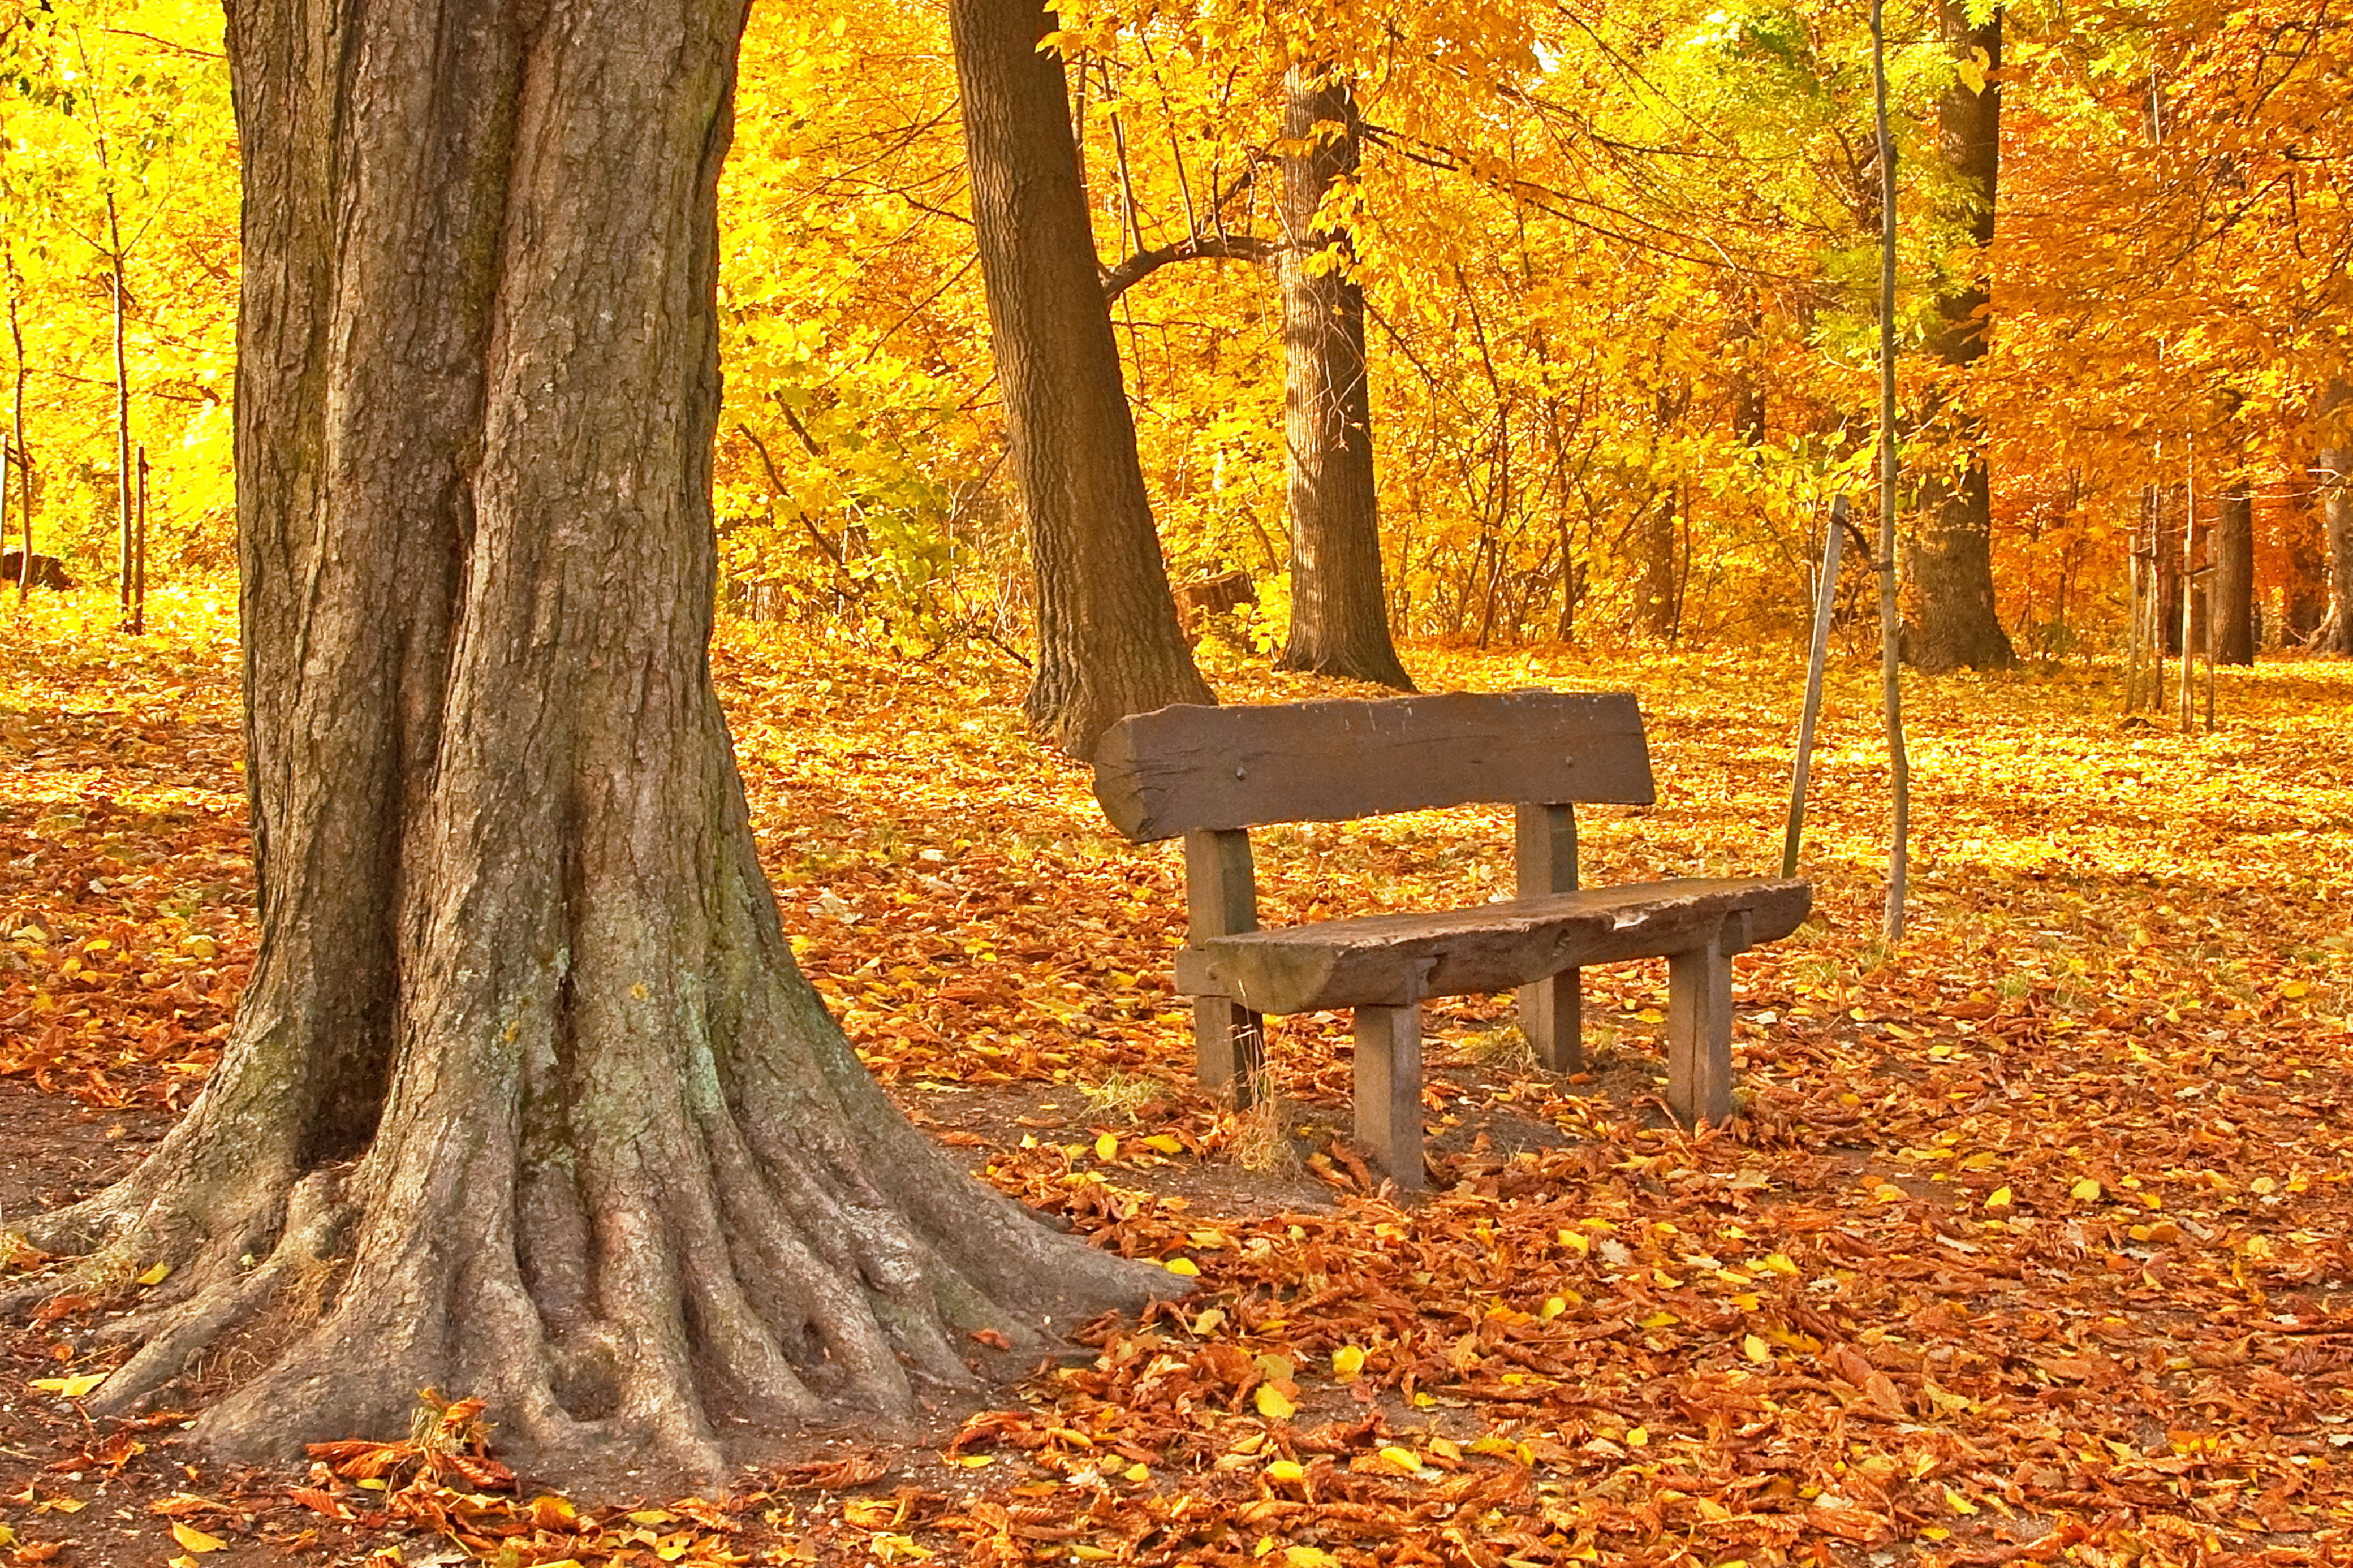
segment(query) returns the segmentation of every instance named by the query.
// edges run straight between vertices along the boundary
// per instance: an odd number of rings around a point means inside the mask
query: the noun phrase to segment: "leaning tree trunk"
[[[1291,618],[1280,667],[1373,681],[1411,692],[1415,688],[1395,652],[1388,619],[1380,546],[1362,289],[1353,276],[1353,249],[1345,229],[1318,227],[1318,213],[1335,182],[1355,179],[1361,156],[1361,120],[1345,78],[1296,62],[1287,73],[1283,208],[1287,240],[1281,266],[1286,374],[1285,445],[1291,543]]]
[[[1905,656],[1924,670],[2010,667],[2016,656],[1998,616],[1992,572],[1990,490],[1983,419],[1966,406],[1953,409],[1946,424],[1956,449],[1946,462],[1932,462],[1919,499],[1919,515],[1905,563],[1914,617],[1904,637]],[[1973,199],[1964,225],[1977,246],[1968,281],[1938,299],[1939,323],[1929,346],[1945,363],[1962,373],[1986,352],[1990,295],[1984,275],[1984,255],[1994,236],[2000,149],[2000,87],[1997,75],[1974,92],[1966,81],[1955,81],[1939,103],[1940,152],[1946,173]],[[1983,26],[1971,23],[1966,0],[1939,0],[1943,35],[1955,55],[1969,60],[1982,50],[1988,71],[1998,73],[2001,60],[2001,14],[1998,7]]]
[[[266,1349],[266,1362],[200,1416],[197,1433],[234,1453],[284,1457],[310,1438],[405,1432],[417,1390],[432,1384],[491,1400],[508,1447],[556,1476],[653,1462],[705,1479],[723,1472],[723,1431],[849,1406],[908,1413],[923,1387],[971,1382],[972,1330],[1034,1348],[1065,1313],[1141,1298],[1139,1267],[1073,1243],[966,1178],[894,1113],[794,964],[761,870],[707,659],[715,574],[709,484],[716,411],[715,193],[744,0],[649,0],[590,15],[501,0],[334,0],[233,8],[230,37],[246,188],[237,423],[249,757],[262,946],[224,1058],[192,1111],[130,1178],[29,1227],[43,1247],[86,1249],[84,1282],[172,1268],[111,1330],[139,1346],[89,1402],[100,1413],[134,1409],[224,1342]]]
[[[2253,498],[2249,489],[2239,483],[2221,495],[2214,542],[2213,586],[2210,605],[2212,655],[2217,664],[2253,665],[2255,659]]]
[[[1158,544],[1088,216],[1060,56],[1039,46],[1059,23],[1033,0],[952,0],[949,11],[973,186],[973,209],[997,364],[1025,508],[1037,589],[1039,664],[1025,706],[1030,721],[1077,758],[1089,757],[1102,731],[1125,715],[1176,702],[1213,703],[1182,634]]]

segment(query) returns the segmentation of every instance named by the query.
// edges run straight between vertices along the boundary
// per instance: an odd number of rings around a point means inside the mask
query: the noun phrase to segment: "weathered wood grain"
[[[1176,705],[1124,719],[1106,733],[1095,751],[1095,794],[1111,822],[1133,841],[1151,841],[1198,829],[1228,830],[1281,822],[1334,821],[1478,802],[1651,804],[1652,776],[1637,703],[1631,693],[1569,694],[1527,691],[1219,708]]]
[[[1515,864],[1518,898],[1526,899],[1575,891],[1579,888],[1577,837],[1574,805],[1522,803],[1515,808]],[[1584,1064],[1581,1037],[1581,971],[1571,967],[1518,988],[1517,1011],[1522,1031],[1540,1066],[1563,1073],[1579,1071]]]
[[[1254,864],[1247,831],[1195,830],[1185,835],[1188,940],[1196,943],[1209,938],[1252,931],[1258,929]],[[1253,1102],[1263,1069],[1264,1040],[1261,1016],[1228,997],[1200,994],[1192,1001],[1198,1077],[1206,1088],[1229,1098],[1239,1109]]]
[[[1421,1119],[1421,1043],[1419,1005],[1394,1007],[1366,1006],[1356,1009],[1353,1022],[1355,1061],[1353,1079],[1356,1139],[1402,1191],[1415,1192],[1425,1186]]]
[[[1685,952],[1715,940],[1728,951],[1778,938],[1796,929],[1810,910],[1810,887],[1797,881],[1691,879],[1511,900],[1440,912],[1381,915],[1202,940],[1178,953],[1176,985],[1180,994],[1226,995],[1261,1014],[1287,1014],[1359,1005],[1400,1006],[1430,996],[1507,991],[1580,965]]]

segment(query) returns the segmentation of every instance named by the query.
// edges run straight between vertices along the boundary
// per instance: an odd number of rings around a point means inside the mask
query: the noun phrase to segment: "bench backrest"
[[[1144,843],[1198,830],[1229,830],[1294,821],[1337,821],[1473,803],[1651,804],[1654,787],[1640,714],[1632,693],[1567,694],[1533,690],[1497,694],[1443,694],[1371,701],[1344,700],[1237,707],[1172,706],[1124,719],[1100,742],[1095,760],[1095,793],[1109,820],[1132,840]]]

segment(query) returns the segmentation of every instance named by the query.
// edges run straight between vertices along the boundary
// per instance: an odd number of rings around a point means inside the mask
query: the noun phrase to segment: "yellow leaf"
[[[1107,1163],[1116,1160],[1119,1149],[1119,1140],[1113,1134],[1106,1132],[1098,1135],[1093,1143],[1093,1152],[1098,1160]]]
[[[2088,1177],[2084,1177],[2075,1182],[2070,1190],[2072,1197],[2080,1202],[2095,1202],[2102,1196],[2103,1189],[2098,1182]]]
[[[198,1568],[197,1560],[193,1556],[183,1554],[168,1560],[168,1568]]]
[[[1366,1359],[1365,1351],[1354,1345],[1345,1345],[1333,1352],[1332,1363],[1335,1374],[1343,1378],[1354,1378],[1361,1373]]]
[[[1680,1321],[1674,1313],[1663,1310],[1654,1312],[1640,1321],[1639,1326],[1650,1330],[1662,1329]]]
[[[1125,1479],[1132,1481],[1140,1482],[1149,1479],[1150,1471],[1148,1465],[1139,1461],[1133,1464],[1124,1473]]]
[[[1386,1446],[1378,1450],[1378,1457],[1403,1473],[1419,1476],[1424,1473],[1424,1467],[1420,1458],[1410,1450],[1396,1446]]]
[[[1176,1137],[1165,1133],[1158,1133],[1146,1136],[1140,1141],[1146,1146],[1162,1153],[1173,1155],[1182,1152],[1183,1144]]]
[[[195,1553],[206,1553],[225,1549],[226,1542],[184,1522],[175,1521],[171,1524],[170,1531],[175,1541],[189,1552]]]
[[[955,1457],[955,1462],[962,1467],[973,1468],[983,1468],[995,1462],[996,1455],[960,1455]]]
[[[1200,1272],[1197,1263],[1187,1258],[1179,1257],[1173,1258],[1162,1260],[1162,1267],[1169,1272],[1187,1277],[1198,1277]]]
[[[2006,1184],[1998,1188],[1985,1199],[1985,1206],[1990,1208],[2007,1207],[2012,1205],[2014,1197],[2011,1188]]]
[[[136,1283],[144,1286],[153,1286],[163,1282],[174,1270],[169,1262],[158,1262],[136,1277]]]
[[[105,1381],[107,1373],[98,1373],[62,1377],[33,1380],[30,1385],[33,1389],[58,1394],[69,1398],[79,1398],[89,1394]]]
[[[2306,982],[2299,980],[2287,982],[2282,988],[2282,994],[2290,999],[2300,999],[2308,994],[2310,988]]]
[[[1628,1446],[1639,1447],[1646,1447],[1651,1439],[1645,1426],[1639,1426],[1628,1430],[1624,1435],[1624,1441]]]
[[[1948,1505],[1955,1513],[1964,1515],[1974,1515],[1979,1511],[1977,1506],[1957,1490],[1947,1487],[1945,1491],[1945,1497]]]
[[[1288,1459],[1278,1459],[1267,1465],[1265,1473],[1270,1479],[1280,1482],[1297,1482],[1304,1479],[1304,1467],[1295,1460]]]
[[[1304,1545],[1293,1545],[1283,1548],[1283,1556],[1289,1568],[1339,1568],[1339,1560],[1321,1548]]]
[[[1272,1420],[1288,1420],[1296,1414],[1296,1405],[1278,1389],[1270,1384],[1261,1384],[1254,1393],[1254,1403],[1260,1414]]]
[[[1567,1310],[1567,1303],[1563,1297],[1554,1296],[1546,1300],[1540,1310],[1538,1316],[1545,1321],[1549,1321],[1559,1316]]]
[[[1581,1232],[1562,1228],[1557,1233],[1560,1244],[1581,1254],[1590,1254],[1590,1239]]]
[[[1795,1263],[1785,1255],[1778,1252],[1764,1258],[1762,1266],[1769,1270],[1789,1277],[1796,1277],[1799,1272]]]
[[[1773,1361],[1772,1351],[1767,1342],[1754,1332],[1745,1335],[1742,1343],[1743,1353],[1751,1361],[1761,1365],[1770,1365]]]

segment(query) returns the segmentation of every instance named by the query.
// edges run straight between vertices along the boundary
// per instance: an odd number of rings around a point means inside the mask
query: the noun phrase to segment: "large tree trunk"
[[[497,0],[236,5],[229,30],[246,185],[237,437],[252,805],[262,947],[225,1056],[193,1110],[132,1176],[28,1227],[38,1246],[91,1249],[79,1278],[118,1281],[162,1262],[171,1274],[111,1329],[140,1346],[89,1403],[117,1414],[169,1387],[194,1358],[232,1342],[264,1363],[200,1417],[198,1434],[237,1454],[285,1457],[307,1439],[405,1433],[419,1387],[481,1394],[522,1461],[558,1477],[649,1462],[715,1478],[734,1417],[769,1424],[844,1405],[905,1413],[923,1386],[970,1382],[973,1329],[1037,1347],[1062,1314],[1141,1297],[1138,1268],[1059,1237],[965,1176],[895,1114],[794,965],[761,871],[706,657],[715,575],[709,483],[716,413],[714,196],[744,0],[657,0],[589,14]]]
[[[1990,489],[1982,418],[1966,408],[1954,410],[1947,426],[1957,450],[1949,462],[1930,464],[1906,563],[1913,617],[1904,637],[1905,655],[1922,670],[2008,667],[2016,657],[1998,617],[1991,563]],[[1993,238],[1999,171],[2000,86],[1997,78],[1974,92],[1966,81],[1956,81],[1939,103],[1940,155],[1947,175],[1973,196],[1965,226],[1978,247],[1969,281],[1938,300],[1940,322],[1930,345],[1944,363],[1962,371],[1987,350],[1990,294],[1984,279],[1984,251]],[[1999,8],[1982,26],[1971,24],[1966,0],[1939,0],[1943,36],[1957,57],[1971,61],[1982,50],[1987,70],[1998,72],[2001,60],[2001,16]]]
[[[952,0],[949,10],[973,187],[973,209],[996,360],[1024,503],[1037,588],[1039,664],[1025,706],[1030,720],[1074,756],[1086,759],[1103,731],[1124,716],[1176,702],[1214,703],[1182,634],[1157,541],[1087,212],[1060,56],[1039,47],[1058,21],[1033,0]]]
[[[1409,691],[1415,689],[1391,642],[1384,588],[1366,363],[1365,300],[1353,274],[1353,250],[1346,231],[1317,227],[1317,212],[1335,181],[1355,178],[1360,160],[1361,120],[1345,78],[1296,62],[1287,73],[1283,209],[1288,243],[1281,265],[1286,374],[1285,445],[1291,544],[1291,618],[1280,667],[1372,681]]]
[[[2242,483],[2222,493],[2214,541],[2214,569],[2211,602],[2212,652],[2218,664],[2253,665],[2255,652],[2253,497]]]

